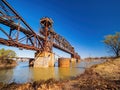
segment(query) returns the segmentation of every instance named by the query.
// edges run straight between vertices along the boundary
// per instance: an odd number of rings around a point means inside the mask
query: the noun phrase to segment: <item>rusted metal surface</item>
[[[66,52],[72,55],[70,56],[74,58],[80,59],[80,56],[76,53],[74,49],[68,41],[63,37],[55,32],[52,28],[53,24],[53,20],[51,18],[45,17],[40,20],[41,27],[40,32],[39,34],[36,34],[32,28],[27,24],[21,16],[17,13],[16,12],[5,0],[1,0],[0,3],[0,25],[4,25],[5,26],[0,26],[0,34],[2,34],[6,36],[6,38],[0,36],[0,44],[6,45],[8,46],[12,46],[16,47],[21,48],[32,50],[34,50],[38,52],[46,51],[48,52],[52,52],[52,47],[54,47]],[[7,26],[7,30],[6,28]]]
[[[0,39],[0,44],[6,45],[9,46],[17,47],[21,49],[25,49],[32,50],[39,51],[39,48],[29,45],[20,43],[18,42],[16,42],[12,40],[8,40],[1,38]]]
[[[49,17],[45,17],[40,20],[41,27],[42,25],[40,32],[44,37],[44,39],[43,43],[44,47],[43,50],[48,52],[52,52],[52,49],[53,43],[51,43],[51,42],[53,38],[52,39],[53,35],[50,35],[49,31],[52,27],[53,22],[52,19],[48,18]],[[48,37],[49,37],[49,38],[48,39]]]

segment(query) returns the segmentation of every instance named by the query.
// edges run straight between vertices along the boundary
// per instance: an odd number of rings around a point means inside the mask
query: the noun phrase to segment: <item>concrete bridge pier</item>
[[[79,57],[78,53],[73,53],[75,54],[71,54],[71,62],[77,62],[75,63],[80,62],[80,55]]]
[[[78,59],[75,61],[79,63],[79,62],[82,60]]]
[[[79,63],[81,60],[78,58],[72,58],[71,57],[70,62],[75,63]]]
[[[35,58],[34,64],[33,67],[38,67],[42,68],[49,67],[53,67],[54,65],[55,58],[53,53],[47,52],[45,51],[41,53],[36,53]]]
[[[71,62],[75,62],[76,64],[77,60],[76,58],[71,58],[70,60]]]
[[[59,58],[58,61],[58,66],[61,67],[69,67],[70,65],[70,58]]]

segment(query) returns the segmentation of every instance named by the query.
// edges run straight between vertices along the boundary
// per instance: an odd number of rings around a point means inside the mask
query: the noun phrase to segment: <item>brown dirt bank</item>
[[[38,81],[24,84],[20,84],[12,83],[8,85],[0,84],[1,90],[120,90],[120,73],[119,73],[120,71],[118,66],[120,65],[120,58],[118,59],[116,59],[113,61],[106,62],[102,64],[96,65],[86,70],[84,74],[78,76],[71,80],[63,80],[57,81],[53,79],[50,79],[46,81]]]
[[[6,62],[1,62],[0,60],[0,70],[2,68],[6,68],[15,67],[17,64],[17,62],[13,60],[9,60],[9,63],[8,61]]]

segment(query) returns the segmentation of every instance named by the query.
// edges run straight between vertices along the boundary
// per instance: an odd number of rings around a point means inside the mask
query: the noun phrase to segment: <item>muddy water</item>
[[[50,78],[54,78],[58,80],[61,79],[69,79],[80,74],[84,72],[85,68],[95,64],[101,63],[101,61],[94,61],[90,62],[85,62],[75,63],[71,63],[71,64],[70,68],[61,68],[57,67],[57,63],[55,63],[55,67],[45,68],[36,68],[28,67],[28,62],[18,62],[18,65],[16,67],[7,69],[0,69],[0,82],[9,83],[13,82],[20,83],[30,82],[31,81],[46,80]]]

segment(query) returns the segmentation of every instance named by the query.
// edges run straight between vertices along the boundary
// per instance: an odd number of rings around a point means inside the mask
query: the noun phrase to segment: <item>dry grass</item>
[[[96,65],[92,67],[92,70],[102,76],[103,78],[113,80],[120,80],[120,58],[118,58],[104,63],[102,64]]]

